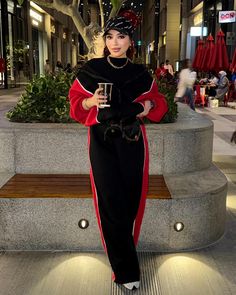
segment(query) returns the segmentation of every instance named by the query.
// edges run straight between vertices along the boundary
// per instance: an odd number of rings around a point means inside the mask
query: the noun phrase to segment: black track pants
[[[110,263],[115,275],[115,281],[118,283],[125,283],[139,280],[140,273],[138,260],[133,237],[133,224],[138,211],[141,194],[143,173],[144,157],[144,145],[142,135],[138,142],[128,142],[120,136],[104,141],[103,132],[99,133],[99,129],[91,128],[90,133],[90,159],[92,168],[92,172],[96,189],[99,216],[101,225],[102,234]]]

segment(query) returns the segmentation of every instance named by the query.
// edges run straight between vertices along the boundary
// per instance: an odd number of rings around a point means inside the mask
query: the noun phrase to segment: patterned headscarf
[[[126,18],[122,16],[117,16],[108,20],[104,29],[104,36],[107,35],[108,31],[114,29],[112,30],[116,30],[123,34],[128,35],[129,35],[131,38],[134,31],[133,25],[132,25],[131,21],[130,21]]]
[[[228,74],[226,72],[222,70],[222,71],[219,72],[219,75],[222,77],[226,76]]]

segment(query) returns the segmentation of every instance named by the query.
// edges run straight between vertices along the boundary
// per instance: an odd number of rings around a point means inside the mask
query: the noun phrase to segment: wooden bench
[[[0,190],[0,197],[3,198],[92,198],[92,194],[89,175],[83,174],[15,174]],[[171,199],[170,193],[167,187],[163,175],[149,175],[149,189],[148,193],[147,198],[152,199]]]

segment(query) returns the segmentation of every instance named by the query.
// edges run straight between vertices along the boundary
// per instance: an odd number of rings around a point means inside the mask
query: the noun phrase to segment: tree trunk
[[[74,0],[72,2],[72,4],[66,5],[63,1],[59,0],[53,0],[53,2],[47,2],[43,0],[34,0],[34,2],[41,6],[50,8],[58,11],[71,17],[78,31],[86,45],[88,49],[88,58],[95,57],[100,57],[103,53],[104,43],[103,38],[101,33],[101,29],[98,24],[91,23],[88,27],[86,25],[80,14],[78,10],[78,6],[80,1]],[[115,16],[118,12],[124,0],[115,0],[111,1],[113,5],[110,17]],[[101,15],[102,27],[104,26],[103,8],[101,0],[99,0],[99,6]],[[18,0],[18,2],[22,2],[25,0]]]

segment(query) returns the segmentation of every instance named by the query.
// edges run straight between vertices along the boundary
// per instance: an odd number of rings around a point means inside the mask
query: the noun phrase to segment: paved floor
[[[233,131],[236,131],[236,109],[223,107],[217,108],[198,108],[197,111],[209,119],[213,121],[214,125],[214,137],[213,152],[213,156],[220,155],[229,155],[236,156],[236,145],[230,141]]]
[[[236,145],[229,142],[230,138],[236,127],[235,117],[236,110],[227,108],[210,109],[206,108],[196,110],[211,119],[214,123],[214,150],[213,158],[215,163],[225,174],[229,181],[229,187],[227,199],[227,221],[225,235],[218,243],[207,248],[193,252],[175,253],[139,253],[140,264],[142,273],[140,289],[134,292],[130,292],[115,284],[111,280],[111,272],[107,258],[103,253],[49,252],[0,252],[0,295],[119,295],[124,294],[159,295],[236,295]],[[16,101],[19,93],[4,93],[0,91],[0,115],[2,116],[8,107]]]

